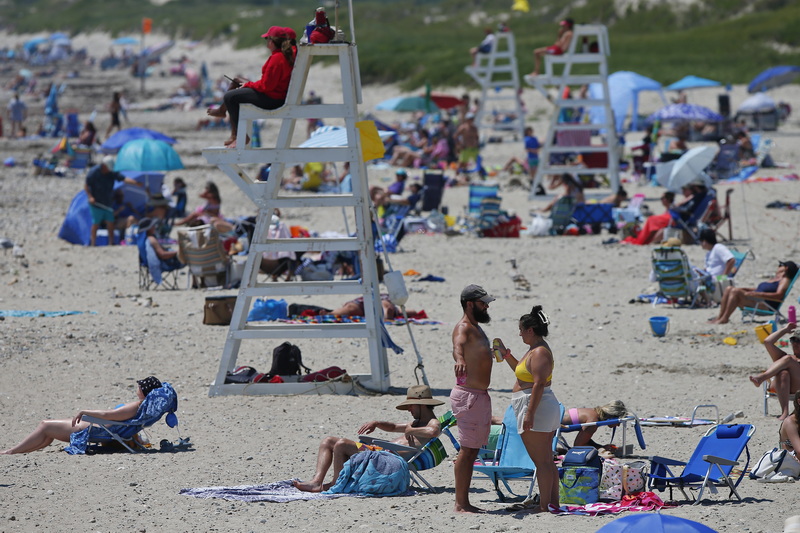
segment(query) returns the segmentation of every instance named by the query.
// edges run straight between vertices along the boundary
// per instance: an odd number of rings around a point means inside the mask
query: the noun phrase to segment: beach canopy
[[[787,84],[791,82],[800,75],[800,66],[783,65],[769,68],[762,72],[754,78],[748,86],[748,93],[754,93],[764,91]]]
[[[107,139],[101,146],[101,151],[105,153],[117,153],[127,142],[138,139],[150,139],[161,140],[171,145],[177,143],[176,139],[159,132],[145,128],[134,127],[121,130],[117,132]]]
[[[137,38],[128,36],[124,36],[113,40],[111,44],[118,45],[134,45],[139,44],[139,40]]]
[[[677,91],[698,88],[713,87],[721,86],[721,83],[716,81],[692,75],[688,75],[666,87],[667,90],[675,90]]]
[[[339,126],[323,126],[316,129],[306,141],[299,145],[300,148],[327,147],[333,147],[348,146],[347,130]],[[386,140],[397,133],[390,131],[378,131],[381,140]]]
[[[696,121],[717,122],[725,120],[723,116],[705,107],[691,104],[670,104],[650,115],[647,119],[647,123],[653,123],[658,120],[663,121],[685,120],[690,121]]]
[[[146,172],[154,172],[175,170],[185,168],[179,156],[172,146],[163,140],[151,139],[137,139],[125,143],[117,154],[114,170],[119,171],[128,170]]]
[[[71,243],[85,246],[90,244],[91,227],[92,223],[89,205],[85,190],[81,189],[73,198],[59,232],[58,237]],[[144,215],[149,191],[150,195],[161,192],[163,180],[163,174],[145,173],[125,170],[124,175],[145,185],[145,188],[134,186],[120,182],[115,182],[115,190],[123,189],[123,201],[130,204],[138,212]]]
[[[737,111],[740,113],[752,113],[769,112],[777,108],[775,101],[765,93],[757,93],[743,101]]]
[[[630,112],[631,118],[630,130],[639,130],[638,109],[638,97],[640,92],[648,90],[659,91],[663,104],[667,103],[662,91],[662,85],[656,81],[634,72],[626,71],[618,71],[608,76],[609,91],[611,96],[611,105],[615,118],[616,131],[620,132],[624,131],[625,116]],[[590,111],[591,122],[596,125],[605,123],[604,108],[595,106]],[[589,89],[590,99],[603,99],[603,89],[600,83],[591,83]]]
[[[434,113],[440,110],[438,107],[431,99],[427,99],[423,96],[401,96],[382,101],[376,106],[376,110],[381,110],[403,112],[423,111],[429,113]]]

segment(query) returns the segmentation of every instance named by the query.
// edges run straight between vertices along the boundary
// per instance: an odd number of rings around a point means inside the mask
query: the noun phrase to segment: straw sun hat
[[[409,388],[407,392],[407,400],[396,406],[397,410],[407,410],[410,405],[425,405],[433,407],[436,406],[443,405],[444,401],[437,400],[432,398],[432,392],[429,386],[423,385],[416,385]]]

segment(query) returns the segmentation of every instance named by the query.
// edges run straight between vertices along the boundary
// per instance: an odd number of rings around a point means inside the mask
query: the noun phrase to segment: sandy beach
[[[363,421],[403,419],[396,409],[414,378],[415,354],[406,328],[390,328],[391,335],[406,353],[389,357],[393,395],[207,397],[218,366],[228,328],[202,325],[204,298],[236,291],[185,290],[186,276],[180,276],[181,291],[139,291],[135,246],[84,248],[58,239],[57,234],[72,197],[83,187],[83,179],[33,176],[32,158],[54,146],[56,139],[18,140],[0,139],[0,160],[13,155],[20,165],[0,170],[0,235],[23,245],[24,259],[0,252],[0,310],[83,311],[64,317],[6,318],[0,322],[0,450],[16,444],[43,419],[72,417],[78,410],[108,408],[134,399],[135,380],[152,374],[173,384],[179,396],[180,435],[192,438],[193,450],[175,453],[67,455],[60,442],[33,454],[0,457],[0,531],[458,531],[595,531],[617,516],[521,516],[507,513],[487,480],[473,480],[472,503],[490,511],[482,516],[453,514],[453,448],[446,443],[451,458],[424,475],[440,492],[393,498],[359,498],[287,503],[246,503],[196,499],[179,495],[180,488],[261,483],[312,476],[319,441],[328,435],[354,438]],[[750,443],[751,463],[777,444],[779,422],[763,415],[761,394],[746,377],[767,367],[769,357],[749,324],[736,313],[727,325],[708,325],[717,309],[678,309],[630,301],[657,288],[648,278],[652,248],[602,244],[609,234],[490,240],[469,235],[408,235],[402,242],[402,252],[391,255],[393,269],[444,277],[443,284],[406,280],[411,295],[407,308],[423,310],[440,325],[414,325],[413,332],[435,397],[446,401],[454,382],[451,331],[461,314],[458,296],[465,284],[480,283],[494,296],[487,336],[502,338],[515,352],[522,352],[517,320],[539,303],[554,321],[549,339],[556,360],[552,389],[566,407],[590,407],[620,398],[638,416],[689,416],[696,405],[715,404],[721,417],[739,411],[758,428]],[[82,121],[96,108],[101,135],[110,122],[105,107],[113,90],[124,90],[132,105],[129,124],[159,130],[178,139],[176,146],[186,168],[164,178],[184,177],[189,186],[189,209],[201,204],[198,194],[208,179],[219,185],[226,217],[253,215],[255,207],[221,171],[204,161],[202,149],[223,144],[227,131],[196,129],[204,110],[148,111],[180,85],[180,77],[148,77],[145,95],[128,72],[87,69],[68,84],[59,106],[80,111]],[[774,273],[779,260],[800,260],[800,222],[795,211],[764,208],[770,201],[800,201],[796,180],[716,186],[720,198],[731,187],[734,246],[755,252],[735,280],[738,286],[754,286]],[[685,501],[661,512],[698,521],[718,531],[780,533],[785,518],[798,513],[800,498],[795,484],[762,484],[746,478],[738,488],[745,502],[728,501],[724,490],[694,507]],[[266,56],[264,49],[234,50],[224,43],[190,45],[180,41],[166,59],[186,54],[197,68],[204,59],[214,79],[224,74],[256,77]],[[315,370],[337,364],[352,373],[367,373],[370,367],[364,340],[298,340],[305,364]],[[645,427],[646,451],[635,447],[633,457],[662,456],[687,461],[706,428]],[[776,142],[772,157],[792,168],[759,169],[757,176],[777,177],[798,172],[800,124],[796,113],[776,132],[763,133]],[[554,193],[528,201],[528,191],[508,186],[511,175],[498,173],[504,209],[515,211],[528,224],[531,210],[546,205]],[[342,97],[338,67],[312,67],[309,84],[326,102]],[[495,415],[502,415],[510,400],[513,375],[504,364],[494,367],[491,392]],[[325,218],[311,208],[283,213],[287,224],[344,232],[343,221]],[[523,93],[531,123],[542,139],[553,107],[530,87]],[[488,144],[481,153],[490,169],[523,154],[522,141]],[[378,102],[402,93],[396,86],[364,86],[361,113],[372,112]],[[446,189],[443,202],[455,216],[463,213],[469,196],[466,186]],[[262,352],[240,357],[239,363],[268,371],[274,344],[265,341]],[[650,208],[659,214],[661,188],[627,183],[628,193],[643,193]],[[109,48],[110,36],[99,34],[74,38],[75,48],[87,46],[97,54]],[[800,110],[800,85],[773,89],[771,96]],[[670,330],[665,337],[652,337],[647,319],[656,314],[670,317]],[[716,109],[717,89],[690,90],[689,101]],[[160,422],[148,430],[152,443],[178,439],[177,433]],[[509,274],[511,257],[531,284],[531,291],[516,290]],[[641,93],[640,111],[647,115],[662,106],[656,93]],[[394,169],[370,169],[370,184],[389,185]],[[42,118],[42,101],[28,100],[30,126]],[[704,251],[698,246],[685,246],[692,264],[703,265]],[[734,110],[746,96],[746,86],[734,86],[730,94]],[[446,92],[480,94],[465,74],[465,85]],[[276,125],[262,131],[262,146],[275,142]],[[334,306],[336,296],[296,302]],[[0,44],[12,46],[26,38],[2,34]],[[642,132],[626,135],[628,146],[638,145]],[[606,196],[609,189],[587,190],[588,198]],[[797,306],[800,290],[796,286],[786,302]],[[600,429],[595,440],[608,441],[611,431]],[[0,99],[5,107],[12,93],[3,88]],[[390,122],[403,117],[389,113],[379,117]],[[778,413],[777,401],[770,399],[770,415]]]

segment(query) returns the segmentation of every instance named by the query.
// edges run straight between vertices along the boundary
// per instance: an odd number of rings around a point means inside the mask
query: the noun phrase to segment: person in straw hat
[[[358,435],[366,435],[378,429],[383,431],[403,434],[391,442],[414,447],[420,447],[441,434],[441,426],[433,411],[433,407],[441,405],[445,402],[434,399],[430,387],[425,385],[418,385],[408,388],[407,399],[395,407],[399,410],[407,410],[414,419],[408,423],[397,423],[385,421],[373,421],[363,424],[358,431]],[[301,491],[318,492],[326,490],[335,483],[346,461],[353,455],[359,452],[369,450],[378,450],[382,448],[343,438],[328,436],[320,443],[315,473],[311,480],[304,482],[296,480],[292,484]],[[326,475],[333,464],[333,474],[331,483],[324,483]]]

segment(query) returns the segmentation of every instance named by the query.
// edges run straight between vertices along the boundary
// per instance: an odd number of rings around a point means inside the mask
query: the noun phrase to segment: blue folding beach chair
[[[153,425],[166,415],[166,422],[169,427],[176,428],[178,424],[176,412],[178,407],[177,395],[170,383],[164,382],[160,388],[150,391],[140,405],[136,415],[131,419],[124,421],[111,421],[90,416],[84,415],[82,420],[90,423],[90,427],[70,435],[70,445],[64,450],[71,454],[84,454],[91,443],[98,444],[104,444],[115,442],[120,444],[131,453],[136,453],[134,439],[139,432]]]
[[[536,468],[518,432],[516,419],[513,408],[509,405],[503,419],[503,427],[499,440],[499,444],[493,459],[474,466],[474,471],[484,475],[491,480],[500,500],[504,502],[506,498],[499,486],[501,482],[509,493],[515,496],[521,496],[513,492],[508,482],[512,480],[530,480],[526,498],[530,498],[534,487]]]
[[[782,321],[786,321],[786,317],[780,312],[780,308],[787,299],[794,285],[800,276],[800,270],[789,284],[782,300],[770,302],[775,305],[768,304],[766,299],[756,298],[759,301],[755,307],[742,307],[742,318],[743,322],[747,321],[751,321],[756,317],[772,317],[778,324]]]
[[[648,485],[649,490],[656,489],[662,491],[669,487],[671,500],[673,487],[679,488],[686,499],[692,500],[685,489],[699,490],[693,504],[700,503],[704,491],[707,486],[711,488],[712,492],[716,492],[716,486],[727,486],[730,490],[729,499],[734,495],[741,501],[741,497],[736,490],[749,464],[750,456],[747,445],[756,428],[748,424],[715,425],[707,431],[698,444],[688,463],[656,456],[650,457],[651,464]],[[746,452],[746,465],[739,470],[738,478],[734,481],[731,477],[733,467],[739,464],[739,458],[743,451]],[[685,465],[681,474],[677,477],[671,472],[669,466]]]

